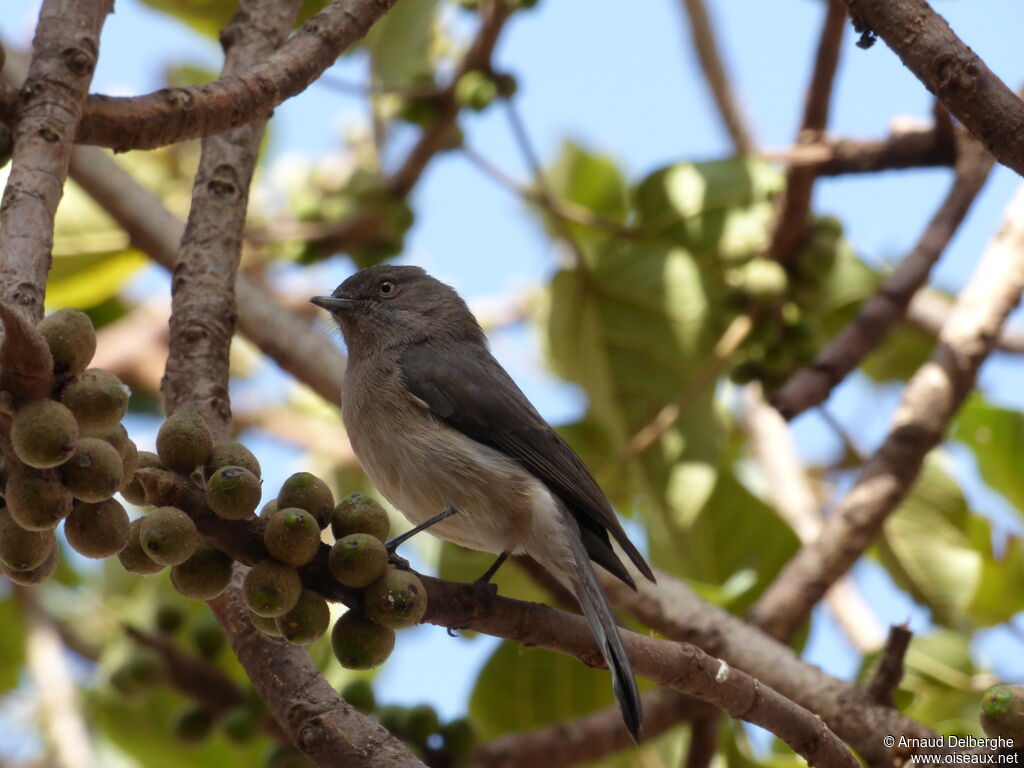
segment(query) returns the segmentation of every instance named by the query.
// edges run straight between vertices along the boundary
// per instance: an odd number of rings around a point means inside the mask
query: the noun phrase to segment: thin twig
[[[726,72],[724,63],[720,54],[707,8],[703,0],[683,0],[683,4],[689,23],[689,34],[708,88],[717,107],[719,115],[731,138],[737,154],[750,155],[756,151],[756,143],[734,95],[730,78]]]
[[[908,383],[886,439],[864,467],[855,484],[826,523],[819,538],[802,548],[789,562],[756,603],[752,616],[775,637],[788,638],[799,628],[828,587],[854,564],[880,532],[882,525],[917,480],[925,455],[942,440],[945,430],[976,381],[978,369],[991,352],[1002,326],[1024,292],[1024,259],[1019,258],[1024,246],[1024,187],[1006,209],[1005,220],[953,308],[929,360],[921,366]]]
[[[866,687],[868,695],[877,703],[884,706],[893,706],[893,698],[903,676],[904,658],[912,638],[912,634],[907,624],[891,626],[885,644],[879,657],[878,664]]]
[[[827,10],[819,40],[812,76],[806,96],[803,116],[796,143],[814,143],[820,141],[828,122],[829,110],[841,44],[846,24],[846,11],[840,0],[827,0]],[[769,251],[773,258],[783,261],[790,259],[802,242],[806,234],[816,175],[814,167],[792,167],[787,174],[786,187],[779,199],[779,210]]]
[[[960,145],[956,175],[948,192],[913,249],[887,278],[878,292],[862,305],[856,318],[831,340],[809,365],[793,374],[772,398],[772,403],[787,419],[791,419],[809,408],[825,401],[833,389],[875,349],[904,316],[911,298],[926,281],[931,270],[964,220],[972,204],[988,179],[994,161],[980,144],[964,133]]]

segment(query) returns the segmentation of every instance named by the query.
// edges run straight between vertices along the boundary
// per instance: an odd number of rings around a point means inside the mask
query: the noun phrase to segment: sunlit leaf
[[[413,0],[397,4],[391,11],[375,24],[366,37],[363,44],[370,52],[371,64],[374,80],[385,88],[416,82],[430,76],[433,71],[432,51],[435,35],[435,17],[438,4],[437,0]]]
[[[1021,458],[1024,454],[1024,413],[990,404],[979,395],[973,395],[962,407],[954,424],[951,437],[971,448],[975,456],[978,470],[987,486],[1002,496],[1019,511],[1024,512],[1024,475],[1021,471]]]

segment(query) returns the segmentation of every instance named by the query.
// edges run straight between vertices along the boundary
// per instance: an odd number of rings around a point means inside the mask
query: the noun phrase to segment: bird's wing
[[[608,532],[616,539],[639,570],[652,581],[653,575],[644,559],[629,540],[604,494],[579,457],[538,413],[508,374],[489,353],[476,345],[420,345],[407,349],[399,359],[400,376],[408,391],[425,403],[435,415],[467,436],[515,459],[559,497],[579,521],[590,557],[632,586],[632,581],[608,543]]]

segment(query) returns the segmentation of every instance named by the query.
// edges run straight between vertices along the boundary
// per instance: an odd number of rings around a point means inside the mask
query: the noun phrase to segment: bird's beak
[[[354,308],[358,305],[355,300],[344,298],[329,296],[313,296],[310,300],[313,304],[330,312],[346,311]]]

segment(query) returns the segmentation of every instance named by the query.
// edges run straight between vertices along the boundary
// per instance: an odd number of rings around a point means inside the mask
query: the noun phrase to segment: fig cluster
[[[138,461],[138,451],[121,422],[128,406],[130,391],[111,371],[88,367],[96,350],[96,333],[89,317],[76,309],[63,309],[44,318],[35,329],[50,351],[53,365],[52,388],[15,401],[9,424],[10,447],[0,515],[0,571],[19,584],[40,583],[57,569],[56,527],[63,521],[66,538],[71,547],[88,558],[105,558],[119,553],[128,544],[131,532],[127,512],[114,496],[134,474]]]
[[[441,721],[437,712],[432,706],[425,704],[415,705],[410,707],[394,705],[378,705],[370,681],[359,679],[347,684],[340,692],[343,699],[363,714],[376,718],[379,723],[396,737],[403,741],[408,749],[429,765],[457,766],[463,764],[477,742],[477,736],[469,720],[465,718],[456,718],[446,722]]]

